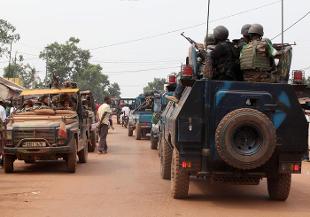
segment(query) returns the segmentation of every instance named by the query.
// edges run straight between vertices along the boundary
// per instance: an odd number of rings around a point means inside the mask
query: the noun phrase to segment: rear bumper
[[[70,146],[62,146],[58,147],[50,147],[32,148],[13,147],[5,147],[4,150],[4,155],[46,155],[47,155],[68,154],[73,152],[73,148]]]
[[[282,154],[274,156],[268,163],[262,166],[255,169],[249,170],[239,170],[232,167],[220,159],[216,159],[212,158],[211,152],[207,150],[203,150],[202,152],[194,151],[185,151],[187,152],[180,151],[180,164],[189,166],[185,168],[189,173],[195,175],[220,175],[235,176],[236,174],[240,176],[258,176],[265,177],[269,174],[283,174],[287,173],[296,174],[301,174],[302,170],[302,163],[300,154]]]

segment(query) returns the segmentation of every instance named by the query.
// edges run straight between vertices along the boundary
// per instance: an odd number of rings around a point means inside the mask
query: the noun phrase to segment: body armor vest
[[[254,40],[250,42],[242,49],[242,53],[240,57],[240,62],[241,70],[254,70],[265,71],[269,71],[272,69],[269,54],[268,56],[267,45],[268,47],[267,42]]]

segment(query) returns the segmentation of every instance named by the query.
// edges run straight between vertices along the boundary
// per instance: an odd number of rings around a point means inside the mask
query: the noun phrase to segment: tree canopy
[[[8,54],[9,50],[10,44],[15,42],[19,40],[20,39],[20,35],[15,32],[16,30],[16,28],[11,24],[7,21],[3,19],[0,19],[0,57],[1,57],[6,54]]]
[[[4,74],[3,76],[7,78],[18,78],[21,80],[22,84],[25,88],[36,88],[44,86],[40,79],[37,75],[37,70],[29,64],[26,64],[22,61],[24,61],[23,56],[19,56],[19,60],[15,59],[15,61],[9,65],[4,68]]]
[[[151,92],[156,90],[157,91],[162,91],[163,93],[164,89],[164,86],[166,82],[166,79],[162,78],[153,78],[155,79],[151,82],[149,82],[147,86],[143,88],[143,92],[146,93]]]
[[[120,97],[120,89],[117,83],[110,84],[109,80],[107,75],[104,75],[103,70],[101,66],[96,64],[92,64],[89,62],[91,55],[89,50],[85,50],[79,47],[80,40],[76,38],[72,37],[69,40],[62,44],[57,42],[50,44],[40,53],[40,57],[46,61],[48,74],[47,75],[46,82],[51,82],[51,78],[55,75],[59,78],[60,83],[70,80],[76,82],[81,90],[91,90],[94,96],[97,101],[101,102],[106,95],[110,95],[114,97]]]

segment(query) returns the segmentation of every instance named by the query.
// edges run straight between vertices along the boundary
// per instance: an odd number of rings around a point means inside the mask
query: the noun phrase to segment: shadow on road
[[[189,197],[186,201],[192,203],[199,202],[210,202],[217,206],[229,209],[247,209],[254,210],[261,209],[262,211],[277,212],[278,209],[281,209],[281,212],[285,211],[290,212],[293,210],[297,210],[300,212],[310,212],[310,207],[308,203],[310,196],[310,191],[301,191],[299,197],[296,194],[296,190],[298,193],[298,186],[293,185],[291,190],[291,194],[287,201],[283,202],[275,201],[270,201],[268,195],[266,182],[265,180],[261,181],[261,184],[257,186],[243,186],[226,184],[214,183],[209,182],[211,181],[197,179],[193,179],[191,182],[191,189],[195,190],[195,192],[201,192],[197,194],[190,193]],[[289,198],[298,198],[298,200]],[[293,193],[293,188],[295,188]]]

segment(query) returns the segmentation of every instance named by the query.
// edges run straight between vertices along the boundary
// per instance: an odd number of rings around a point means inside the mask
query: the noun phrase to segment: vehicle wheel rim
[[[234,131],[232,141],[232,146],[235,151],[239,154],[245,156],[249,156],[254,154],[258,152],[261,148],[263,144],[263,138],[260,132],[257,128],[257,127],[250,125],[244,125],[239,127]]]

